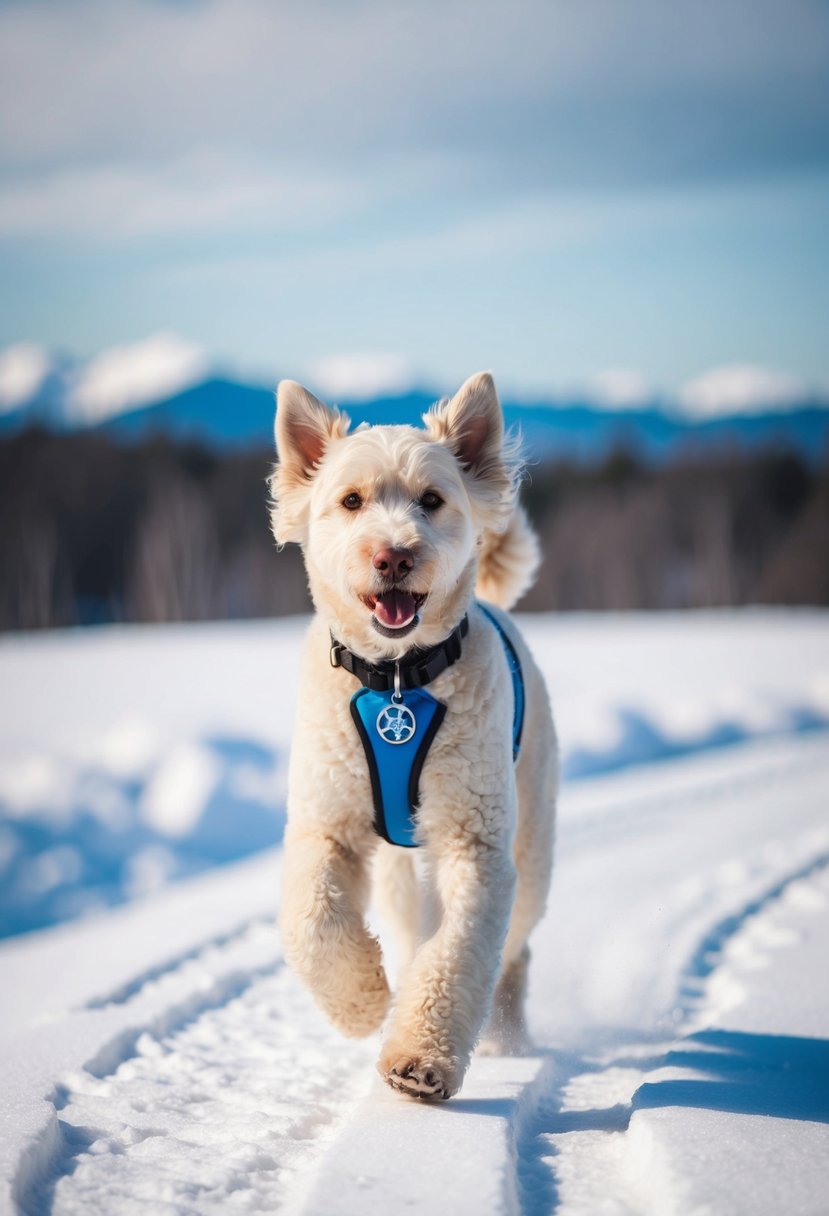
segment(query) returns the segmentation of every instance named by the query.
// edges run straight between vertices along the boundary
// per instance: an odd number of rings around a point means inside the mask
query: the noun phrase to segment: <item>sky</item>
[[[773,393],[786,384],[829,393],[829,5],[823,0],[510,0],[29,0],[0,4],[0,346],[31,341],[80,359],[166,331],[251,379],[289,376],[324,385],[429,383],[447,392],[474,370],[490,367],[506,390],[531,397],[590,385],[612,405],[650,390],[687,393],[719,373],[734,390]]]

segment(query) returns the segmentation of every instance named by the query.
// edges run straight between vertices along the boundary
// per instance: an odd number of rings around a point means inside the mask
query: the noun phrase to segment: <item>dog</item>
[[[396,425],[350,428],[349,418],[289,379],[278,386],[275,428],[277,460],[270,482],[272,530],[278,545],[300,543],[315,611],[305,644],[289,774],[280,921],[285,957],[333,1024],[346,1036],[364,1036],[386,1026],[377,1069],[390,1086],[418,1098],[446,1099],[458,1092],[476,1045],[492,1054],[520,1053],[528,1046],[524,1010],[529,955],[527,937],[544,912],[551,876],[558,770],[556,735],[544,681],[507,611],[532,582],[539,562],[538,544],[517,498],[521,467],[516,443],[506,435],[493,377],[481,372],[423,416],[423,428]],[[392,1000],[379,942],[365,921],[370,892],[381,919],[395,935],[400,973],[396,998]]]

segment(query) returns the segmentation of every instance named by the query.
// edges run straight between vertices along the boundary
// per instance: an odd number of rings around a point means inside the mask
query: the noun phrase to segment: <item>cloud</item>
[[[508,191],[524,185],[601,185],[676,180],[826,163],[829,126],[829,11],[808,0],[738,0],[664,4],[664,0],[583,0],[578,4],[532,0],[454,0],[426,5],[418,0],[358,0],[334,5],[324,0],[218,0],[181,4],[142,0],[44,0],[36,5],[19,2],[0,6],[0,154],[17,174],[74,162],[172,161],[205,143],[299,169],[360,159],[367,173],[387,156],[437,151],[477,176],[480,189]],[[428,189],[453,190],[452,177],[429,180]]]
[[[411,364],[404,355],[385,352],[351,352],[327,356],[313,363],[308,369],[309,382],[324,396],[334,401],[351,400],[367,400],[377,396],[401,394],[412,387],[415,378]]]
[[[803,381],[785,372],[749,364],[734,364],[715,368],[688,382],[680,390],[678,396],[680,406],[696,419],[714,418],[722,415],[749,414],[793,408],[813,399],[816,395]]]
[[[0,185],[0,236],[62,235],[92,237],[97,241],[170,234],[201,234],[229,228],[301,230],[352,212],[366,198],[366,187],[354,176],[323,177],[308,173],[303,177],[235,157],[197,152],[160,165],[116,163],[99,166],[57,169],[50,173]]]
[[[280,347],[301,363],[321,349],[411,349],[441,377],[459,363],[513,359],[531,383],[637,361],[656,377],[730,358],[728,340],[773,362],[819,364],[813,332],[826,291],[818,209],[825,206],[829,161],[829,5],[810,0],[677,0],[514,0],[279,0],[0,0],[0,255],[6,290],[1,319],[8,340],[31,333],[80,350],[168,325],[199,335],[248,360]],[[756,199],[791,187],[785,213]],[[728,306],[742,332],[718,324]],[[739,206],[715,193],[743,193]]]

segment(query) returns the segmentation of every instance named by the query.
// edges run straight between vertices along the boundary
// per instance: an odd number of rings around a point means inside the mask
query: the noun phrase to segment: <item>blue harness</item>
[[[400,688],[399,675],[395,687],[384,692],[364,686],[352,696],[350,708],[368,763],[374,806],[374,827],[377,834],[390,843],[403,847],[417,847],[415,836],[420,774],[429,749],[446,714],[446,706],[421,687]],[[523,725],[525,696],[523,674],[518,656],[512,643],[493,613],[483,604],[478,605],[494,626],[502,643],[512,680],[513,692],[513,760],[518,758]]]

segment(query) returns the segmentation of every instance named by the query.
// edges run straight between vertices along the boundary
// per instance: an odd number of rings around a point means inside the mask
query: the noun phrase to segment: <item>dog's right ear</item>
[[[337,410],[330,409],[300,384],[291,380],[284,380],[278,385],[275,433],[278,462],[270,479],[272,502],[270,515],[273,534],[279,545],[291,541],[303,542],[307,528],[308,492],[315,473],[330,442],[345,435],[349,427],[349,418]]]

